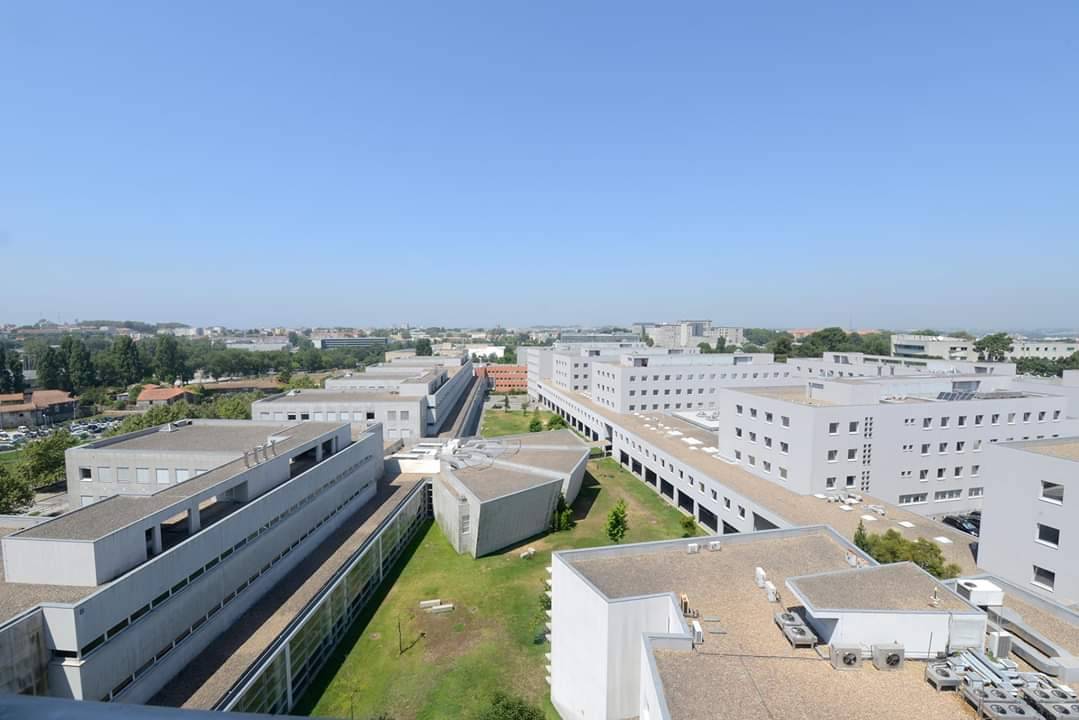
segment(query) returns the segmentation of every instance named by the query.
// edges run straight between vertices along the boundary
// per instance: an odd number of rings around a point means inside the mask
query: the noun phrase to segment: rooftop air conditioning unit
[[[999,606],[1003,605],[1004,593],[1000,587],[990,581],[982,579],[961,579],[956,584],[956,592],[972,604],[982,607]]]
[[[1038,718],[1038,713],[1026,703],[1020,702],[1003,703],[990,701],[982,704],[981,709],[982,716],[988,720],[1005,720],[1021,718]]]
[[[927,663],[925,671],[925,680],[939,691],[948,690],[957,690],[961,682],[961,675],[947,663],[943,663]]]
[[[874,666],[879,670],[890,671],[898,670],[902,668],[905,658],[904,649],[902,645],[894,643],[887,644],[872,645],[872,657]]]
[[[800,624],[795,625],[787,625],[781,626],[784,635],[793,647],[813,647],[817,645],[818,639],[814,633],[807,626]]]
[[[830,660],[833,668],[840,670],[853,670],[861,668],[863,661],[863,654],[861,646],[830,646]]]
[[[779,592],[775,585],[770,581],[765,581],[764,587],[767,596],[768,602],[774,603],[779,601]]]
[[[782,611],[774,614],[774,622],[781,628],[791,625],[803,625],[804,623],[800,616],[790,611]]]
[[[1011,655],[1013,636],[1011,633],[1004,631],[993,631],[989,633],[988,651],[991,656],[998,660],[1007,658]]]
[[[1039,703],[1035,705],[1038,711],[1048,720],[1070,720],[1079,717],[1079,703],[1052,702],[1050,703]]]
[[[694,645],[699,645],[704,643],[704,633],[701,625],[698,620],[693,620],[692,623]]]
[[[721,541],[717,540],[713,540],[708,542],[708,551],[717,551],[721,550]]]
[[[972,676],[968,674],[964,678],[960,686],[961,693],[966,700],[976,708],[989,703],[1014,703],[1017,699],[1014,694],[1001,688],[984,684],[984,681],[972,680]]]
[[[700,548],[699,543],[688,543],[687,546],[687,554],[695,554],[699,552]]]

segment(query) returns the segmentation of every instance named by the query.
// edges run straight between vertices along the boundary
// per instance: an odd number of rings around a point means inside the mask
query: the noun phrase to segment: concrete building
[[[1028,375],[1017,376],[1013,383],[1014,388],[1033,392],[1064,396],[1068,402],[1068,417],[1079,417],[1079,370],[1064,370],[1061,377],[1044,377]]]
[[[290,341],[286,338],[230,338],[225,340],[225,345],[226,349],[244,350],[254,352],[289,352],[293,349]]]
[[[433,507],[436,521],[456,551],[478,557],[493,553],[549,530],[560,493],[571,504],[579,492],[589,456],[589,447],[569,430],[558,430],[488,439],[453,440],[443,443],[423,443],[391,457],[389,462],[396,464],[402,472],[433,476]]]
[[[1043,340],[1013,337],[1012,350],[1005,355],[1010,360],[1015,360],[1023,358],[1045,358],[1054,360],[1067,358],[1079,351],[1079,343],[1075,339],[1061,340]]]
[[[491,392],[495,393],[516,392],[523,392],[527,390],[528,370],[526,365],[487,364],[476,367],[476,376],[487,382]]]
[[[911,563],[879,566],[831,528],[815,527],[556,552],[551,563],[550,679],[552,704],[565,720],[602,719],[679,720],[755,718],[860,718],[948,720],[969,715],[960,695],[934,691],[924,680],[925,665],[911,660],[933,658],[939,652],[981,649],[987,625],[986,613]],[[814,647],[817,642],[854,650],[854,669],[840,670]],[[898,645],[904,656],[889,673],[875,670],[864,656]],[[784,628],[796,624],[806,640],[789,641]]]
[[[898,357],[928,357],[945,359],[974,361],[978,360],[978,354],[974,349],[974,341],[970,339],[945,336],[939,336],[904,334],[893,334],[891,340],[892,355]]]
[[[588,344],[629,343],[641,342],[640,334],[619,332],[615,333],[605,333],[582,331],[563,331],[558,334],[558,342],[566,344]]]
[[[1057,437],[1075,432],[1076,420],[1067,418],[1067,401],[1063,397],[1012,390],[1008,376],[917,376],[804,380],[800,387],[781,386],[727,389],[720,393],[718,455],[755,475],[805,495],[845,492],[867,494],[931,517],[981,508],[991,458],[983,451],[996,442]]]
[[[383,423],[385,439],[409,442],[424,437],[432,437],[441,432],[473,382],[472,362],[459,358],[408,357],[369,366],[362,373],[351,373],[326,380],[324,389],[294,390],[252,402],[252,418],[260,420],[289,421],[321,421],[350,422],[356,432],[362,432],[369,422]]]
[[[381,427],[375,425],[353,442],[347,423],[261,423],[249,421],[185,421],[118,437],[68,456],[77,463],[90,456],[113,476],[92,478],[101,487],[113,481],[117,494],[3,537],[3,580],[0,584],[0,655],[6,658],[13,648],[30,653],[13,673],[0,677],[0,685],[15,691],[44,691],[59,697],[141,703],[147,701],[188,667],[217,636],[241,622],[245,612],[374,495],[383,470]],[[151,494],[128,494],[120,478],[121,468],[130,468],[128,489],[137,485],[141,466],[157,489]],[[191,476],[182,480],[174,464],[190,467]],[[35,636],[33,644],[18,644],[16,639]]]
[[[979,551],[979,566],[993,575],[1064,605],[1079,604],[1079,437],[1068,437],[1001,444],[990,448],[988,453],[987,496],[983,510]]]
[[[745,342],[744,329],[740,327],[729,327],[713,326],[710,320],[684,320],[673,323],[641,324],[643,331],[658,347],[696,347],[703,342],[714,346],[720,338],[729,346],[740,346]]]
[[[36,427],[65,421],[75,417],[78,406],[78,399],[66,391],[56,390],[27,390],[19,393],[0,394],[0,428],[16,428],[20,426]]]

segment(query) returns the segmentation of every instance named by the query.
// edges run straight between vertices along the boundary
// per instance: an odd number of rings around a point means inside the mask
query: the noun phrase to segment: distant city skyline
[[[1079,4],[1057,0],[1031,6],[1000,2],[878,4],[777,2],[774,6],[692,3],[672,9],[634,3],[426,4],[421,10],[343,2],[293,8],[241,0],[226,4],[9,4],[0,11],[0,163],[0,246],[6,319],[143,316],[202,324],[479,324],[597,323],[695,316],[748,326],[963,327],[1067,327],[1077,324],[1079,250],[1079,96],[1072,90],[1079,66],[1073,43]]]

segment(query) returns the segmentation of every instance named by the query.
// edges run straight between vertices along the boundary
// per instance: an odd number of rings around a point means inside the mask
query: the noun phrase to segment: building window
[[[784,427],[790,427],[790,418],[787,416],[781,416],[781,425]]]
[[[847,450],[847,457],[848,461],[852,461],[856,460],[857,454],[857,449],[852,448]]]
[[[1040,523],[1037,523],[1037,540],[1041,543],[1055,548],[1059,546],[1060,534],[1060,529]]]
[[[965,447],[965,441],[957,441],[956,444],[956,451],[957,453],[961,453],[964,451]]]
[[[836,477],[827,477],[826,480],[826,489],[834,489],[836,485]]]
[[[79,467],[79,479],[82,481],[92,481],[92,469],[88,467]]]
[[[167,469],[157,468],[155,471],[155,475],[157,484],[169,484],[169,470]]]
[[[898,498],[898,505],[908,505],[924,503],[926,502],[928,497],[926,493],[918,493],[914,494],[900,495]]]
[[[724,499],[724,505],[725,509],[730,510],[731,508],[731,502],[730,498],[726,497]]]
[[[923,419],[923,429],[927,429],[931,428],[932,424],[932,419],[928,417],[924,418]]]
[[[740,518],[745,518],[746,516],[746,510],[744,506],[739,505],[738,510],[738,514]]]
[[[117,481],[120,483],[126,483],[130,482],[130,468],[126,467],[117,467]]]
[[[855,486],[856,476],[854,475],[847,475],[845,482],[847,488],[851,488]]]
[[[962,495],[962,491],[958,489],[953,490],[935,491],[934,498],[935,502],[941,502],[960,499]]]
[[[827,451],[827,462],[836,462],[838,457],[838,450],[831,449]]]
[[[980,414],[976,415],[975,414],[975,418],[974,422],[975,426],[982,426],[983,424],[984,419],[984,415]]]
[[[921,469],[919,472],[919,479],[923,481],[927,480],[928,478],[928,469]]]
[[[148,484],[150,480],[149,468],[139,467],[141,468],[136,468],[136,482],[142,484]]]
[[[779,477],[784,480],[786,480],[788,476],[787,469],[783,467],[779,467]]]
[[[1062,504],[1064,495],[1064,489],[1063,485],[1046,481],[1042,481],[1041,500],[1058,504]]]
[[[838,434],[838,430],[839,424],[838,422],[830,422],[828,431],[830,435],[834,435]]]
[[[854,434],[858,432],[858,428],[859,424],[857,421],[850,421],[848,425],[848,429],[849,433]]]
[[[768,424],[773,422],[773,413],[771,412],[766,411],[765,414],[765,420]]]
[[[1055,581],[1055,572],[1040,567],[1035,565],[1033,568],[1033,575],[1032,584],[1050,591],[1054,591]]]
[[[780,443],[780,452],[784,454],[789,454],[789,443],[782,441]]]
[[[739,404],[737,405],[736,406],[736,414],[741,415],[743,414],[743,406]]]
[[[971,487],[968,491],[968,497],[974,498],[977,497],[982,497],[984,494],[984,487]]]
[[[966,426],[967,416],[959,416],[957,420],[957,423],[959,427],[964,427]]]
[[[942,416],[940,420],[940,428],[947,428],[949,425],[950,417],[946,416]]]

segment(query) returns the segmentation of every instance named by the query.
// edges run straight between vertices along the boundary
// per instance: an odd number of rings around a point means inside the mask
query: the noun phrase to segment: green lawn
[[[0,452],[0,466],[8,465],[12,465],[18,462],[22,455],[22,450],[14,450],[10,451]]]
[[[523,413],[519,410],[504,411],[501,407],[485,409],[480,435],[487,437],[492,437],[524,433],[529,432],[529,425],[535,414],[533,408]],[[555,414],[541,410],[538,415],[545,426],[547,422]]]
[[[520,548],[476,560],[455,553],[434,523],[419,540],[402,571],[370,618],[361,617],[352,633],[358,638],[350,648],[344,642],[294,712],[322,716],[365,718],[383,711],[396,720],[431,719],[470,720],[498,689],[518,694],[543,707],[550,718],[556,718],[544,677],[546,643],[536,641],[544,618],[539,603],[552,550],[609,544],[604,529],[606,515],[620,497],[628,504],[629,529],[625,543],[682,537],[681,513],[661,500],[653,491],[610,459],[589,462],[589,473],[575,505],[577,524],[571,531],[551,534],[525,544],[538,550],[531,560],[519,559]],[[418,610],[418,601],[433,598],[456,604],[455,612],[431,616]],[[399,653],[398,621],[405,653]]]

